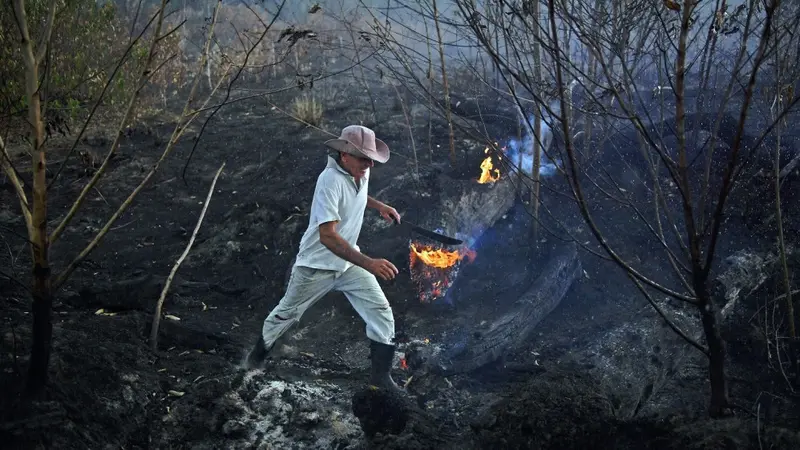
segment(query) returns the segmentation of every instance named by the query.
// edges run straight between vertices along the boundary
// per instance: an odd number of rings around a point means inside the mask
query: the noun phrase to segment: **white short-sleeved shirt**
[[[360,251],[357,242],[361,229],[368,197],[369,170],[360,180],[360,184],[329,155],[327,165],[318,177],[312,201],[308,227],[301,240],[295,266],[299,266],[343,272],[352,266],[353,264],[336,255],[320,242],[319,225],[331,221],[339,221],[335,228],[338,234],[353,247]]]

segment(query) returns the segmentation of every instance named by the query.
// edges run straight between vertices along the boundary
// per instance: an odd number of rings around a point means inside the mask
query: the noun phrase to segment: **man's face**
[[[363,158],[347,153],[341,153],[341,161],[343,168],[357,180],[359,180],[364,177],[369,169],[374,166],[374,161],[368,158]]]

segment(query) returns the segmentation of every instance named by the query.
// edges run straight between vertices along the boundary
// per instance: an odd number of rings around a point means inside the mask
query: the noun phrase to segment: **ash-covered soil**
[[[54,310],[54,343],[50,383],[45,398],[23,408],[17,402],[30,342],[29,298],[17,284],[0,279],[3,324],[2,373],[4,388],[0,438],[12,448],[673,448],[790,448],[798,443],[796,404],[752,357],[751,342],[740,343],[732,371],[734,397],[750,412],[760,391],[774,390],[767,414],[761,409],[758,422],[748,411],[718,422],[703,418],[707,394],[705,361],[668,331],[619,268],[581,251],[583,273],[557,308],[543,320],[523,349],[475,372],[441,376],[423,369],[405,368],[401,359],[408,342],[447,346],[448,336],[507,313],[548,261],[541,256],[562,243],[544,232],[537,251],[527,238],[532,219],[520,202],[475,243],[476,260],[463,266],[448,302],[421,303],[408,275],[409,237],[368,210],[360,243],[365,254],[391,259],[401,270],[399,278],[384,285],[404,341],[396,360],[395,379],[405,384],[429,426],[405,430],[398,436],[365,436],[352,409],[352,396],[364,389],[369,365],[364,325],[340,293],[332,293],[308,311],[298,327],[286,334],[284,356],[261,370],[243,370],[239,364],[260,330],[263,318],[280,299],[287,272],[304,229],[316,177],[326,162],[322,142],[332,136],[298,123],[261,101],[231,104],[211,120],[194,153],[184,183],[183,169],[194,144],[192,134],[180,143],[152,181],[59,294]],[[412,218],[435,202],[435,178],[448,173],[446,128],[437,123],[432,132],[436,160],[430,161],[425,140],[417,139],[421,173],[416,178],[406,123],[399,107],[389,107],[376,123],[367,123],[394,151],[388,164],[374,167],[370,193]],[[112,166],[52,252],[55,267],[61,267],[79,252],[156,161],[172,129],[167,121],[134,128],[126,137]],[[146,343],[155,304],[169,270],[188,243],[214,172],[224,160],[226,164],[193,249],[180,269],[167,298],[158,354],[151,353]],[[9,250],[0,261],[23,281],[28,270],[24,243],[5,229],[24,235],[12,191],[0,189],[0,224]],[[77,159],[69,164],[52,190],[51,217],[59,221],[88,178]],[[360,112],[342,101],[326,105],[324,129],[334,135]],[[468,154],[454,177],[478,177],[483,148],[460,136],[456,144]],[[583,239],[592,239],[577,225],[575,208],[552,194],[549,205]],[[638,262],[657,271],[659,256],[652,252],[640,252]],[[82,146],[100,151],[109,143],[95,136]],[[419,136],[427,136],[427,116],[415,117]],[[61,160],[67,146],[55,148],[50,160]],[[754,239],[748,249],[763,253],[763,243]],[[615,210],[609,208],[604,219],[613,223]],[[430,440],[436,428],[443,434]]]

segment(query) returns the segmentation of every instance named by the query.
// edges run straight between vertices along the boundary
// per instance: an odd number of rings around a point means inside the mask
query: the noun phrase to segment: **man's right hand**
[[[374,275],[388,281],[394,279],[399,271],[391,262],[385,259],[373,259],[371,258],[364,268]]]

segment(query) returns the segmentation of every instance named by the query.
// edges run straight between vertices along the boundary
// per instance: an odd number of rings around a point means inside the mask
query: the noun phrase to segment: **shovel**
[[[461,245],[463,241],[423,228],[404,219],[403,218],[401,225],[406,225],[410,226],[411,230],[419,234],[428,238],[446,245]],[[395,224],[399,224],[393,217],[392,219]]]

